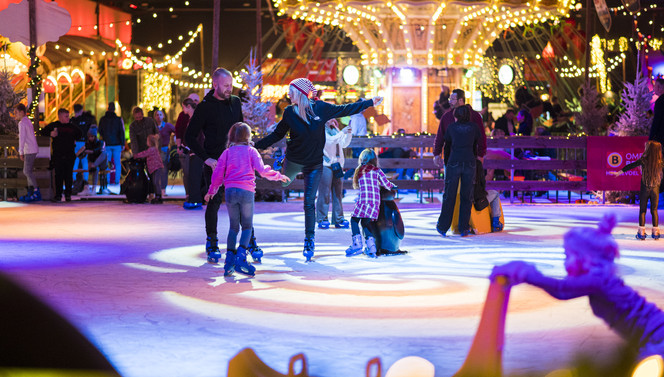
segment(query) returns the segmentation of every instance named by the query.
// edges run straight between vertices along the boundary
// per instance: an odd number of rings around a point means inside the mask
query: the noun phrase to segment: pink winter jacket
[[[233,187],[255,192],[255,171],[265,178],[274,181],[280,180],[284,176],[280,173],[263,164],[262,158],[259,153],[254,147],[246,145],[235,145],[225,150],[217,161],[217,164],[212,176],[208,194],[215,195],[222,184],[227,188]]]

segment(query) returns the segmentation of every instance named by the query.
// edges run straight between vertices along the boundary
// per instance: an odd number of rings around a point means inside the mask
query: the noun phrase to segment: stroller
[[[386,255],[395,255],[404,254],[408,252],[399,249],[400,243],[403,238],[405,233],[404,224],[394,198],[394,193],[382,187],[380,192],[381,198],[381,202],[379,216],[376,222],[377,231],[375,237],[376,242],[377,256]]]
[[[147,199],[151,186],[147,175],[145,171],[145,159],[139,159],[133,158],[128,161],[128,172],[124,181],[121,186],[121,190],[120,194],[126,195],[126,202],[131,203],[144,203]]]

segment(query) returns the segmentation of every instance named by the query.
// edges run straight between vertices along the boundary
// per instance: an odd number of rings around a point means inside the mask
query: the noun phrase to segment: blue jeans
[[[343,192],[343,179],[334,177],[331,167],[323,167],[320,181],[318,189],[318,196],[316,204],[317,214],[317,222],[323,221],[328,219],[328,215],[330,200],[332,203],[332,217],[331,215],[332,224],[336,224],[341,223],[344,219],[342,202]]]
[[[236,250],[236,245],[237,237],[241,225],[242,230],[240,238],[240,246],[247,248],[251,237],[253,223],[254,201],[254,192],[233,187],[225,189],[225,195],[226,205],[230,223],[227,240],[227,250]]]
[[[457,192],[459,189],[460,195],[459,220],[458,227],[459,232],[464,232],[469,230],[469,224],[472,205],[473,185],[475,174],[475,161],[471,162],[466,162],[450,163],[446,165],[445,176],[445,183],[442,207],[437,226],[440,231],[445,232],[451,227]],[[459,182],[461,184],[460,191],[459,188]]]
[[[315,234],[316,215],[315,204],[316,196],[321,178],[323,169],[323,164],[321,163],[314,165],[305,166],[291,162],[286,159],[285,158],[282,173],[287,176],[293,181],[299,172],[302,172],[304,176],[304,203],[305,225],[305,238],[314,238]],[[283,186],[288,185],[284,183]]]
[[[113,169],[115,169],[115,184],[119,184],[122,173],[121,154],[123,149],[123,145],[106,145],[107,162],[110,166],[112,160]],[[107,182],[111,183],[110,177],[110,173],[109,173]]]
[[[75,173],[76,177],[77,175],[82,174],[83,179],[88,182],[88,163],[87,154],[82,154],[80,158],[77,157],[75,162],[74,169],[84,169],[87,171],[83,173]],[[75,152],[78,152],[81,148],[85,146],[85,141],[76,141]],[[72,177],[75,179],[75,176]]]

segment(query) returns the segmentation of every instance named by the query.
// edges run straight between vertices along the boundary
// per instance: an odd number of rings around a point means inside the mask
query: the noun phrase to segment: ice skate
[[[235,271],[237,272],[251,277],[255,275],[256,268],[247,262],[247,250],[244,246],[239,246],[237,250],[235,262]]]
[[[660,231],[659,227],[653,227],[652,230],[652,237],[654,240],[658,240],[660,237]]]
[[[236,260],[236,251],[232,249],[227,249],[225,257],[224,266],[224,276],[232,276],[235,270]]]
[[[19,197],[19,201],[21,202],[28,203],[32,201],[31,196],[32,198],[33,192],[33,187],[26,187],[27,193],[26,195]]]
[[[255,235],[254,237],[253,229],[252,231],[252,235],[249,244],[248,250],[251,254],[254,263],[261,263],[262,261],[263,252],[261,248],[257,245]]]
[[[645,240],[647,237],[645,230],[645,227],[641,227],[641,225],[638,229],[636,236],[637,239],[641,240]]]
[[[504,226],[500,221],[500,217],[492,217],[491,222],[491,226],[492,232],[498,232],[502,231]]]
[[[207,261],[214,264],[218,263],[219,259],[221,258],[221,254],[218,247],[218,240],[216,236],[208,236],[207,238],[206,247]]]
[[[376,258],[377,256],[377,251],[374,237],[368,237],[366,240],[365,254],[371,258]]]
[[[41,201],[42,199],[41,193],[39,188],[35,188],[33,192],[30,196],[31,203],[32,202]]]
[[[361,254],[363,251],[363,247],[362,236],[361,234],[357,234],[352,236],[352,242],[350,246],[346,250],[346,257],[350,257]]]
[[[304,241],[304,246],[303,255],[306,259],[306,262],[311,262],[314,254],[315,246],[315,242],[313,237],[306,237]]]
[[[343,220],[337,223],[335,223],[335,228],[340,229],[345,229],[349,228],[349,223],[347,220],[343,219]]]
[[[329,229],[330,225],[330,222],[326,219],[322,220],[323,221],[318,222],[318,228],[321,229]]]

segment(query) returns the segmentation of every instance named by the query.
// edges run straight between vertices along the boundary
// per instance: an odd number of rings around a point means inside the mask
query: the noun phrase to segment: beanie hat
[[[99,130],[95,127],[90,127],[88,131],[88,135],[94,135],[96,138],[98,131]]]
[[[308,97],[309,93],[315,90],[313,83],[309,80],[305,78],[298,78],[291,81],[290,86],[292,86],[303,94]]]

